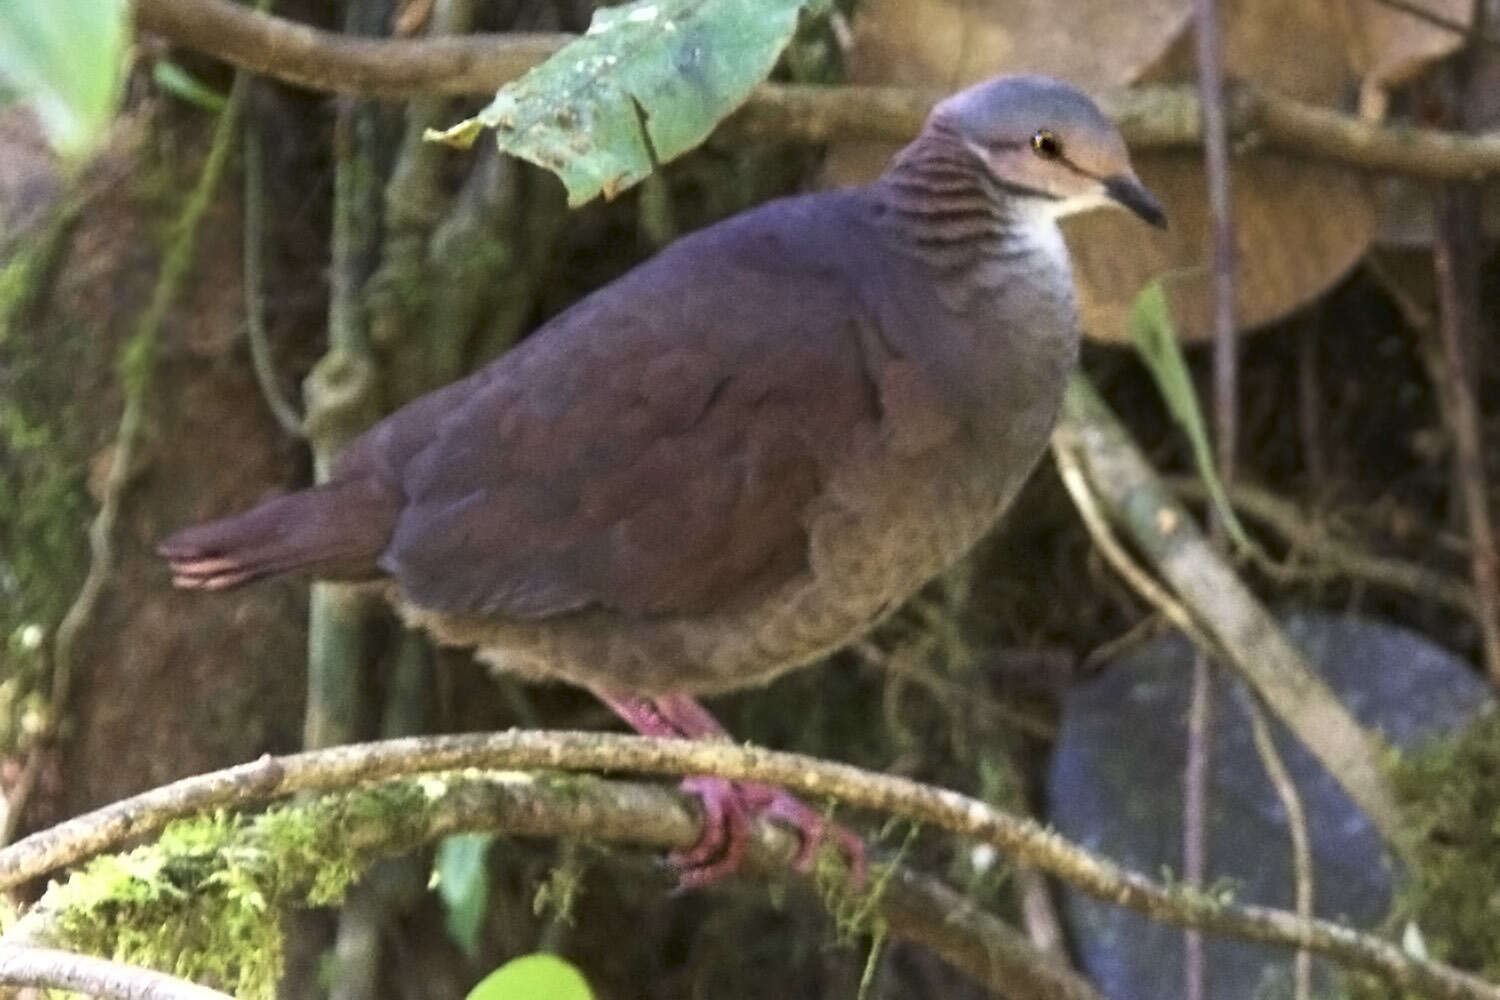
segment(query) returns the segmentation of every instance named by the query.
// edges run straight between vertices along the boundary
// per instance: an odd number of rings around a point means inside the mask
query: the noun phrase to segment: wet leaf
[[[435,888],[444,906],[446,927],[451,937],[470,957],[478,955],[480,933],[489,902],[489,869],[487,861],[488,849],[495,839],[492,834],[474,833],[450,836],[442,841],[437,850],[434,865]]]
[[[602,194],[610,198],[646,177],[657,163],[668,161],[695,147],[766,78],[797,26],[801,11],[818,12],[826,0],[637,0],[633,3],[597,10],[588,32],[516,81],[501,88],[493,102],[475,116],[443,132],[428,132],[428,138],[467,146],[482,126],[492,128],[501,150],[551,170],[564,181],[572,207]]]

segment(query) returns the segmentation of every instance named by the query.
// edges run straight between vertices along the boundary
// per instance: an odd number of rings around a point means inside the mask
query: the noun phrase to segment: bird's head
[[[1018,75],[992,78],[944,100],[933,110],[933,121],[953,134],[981,161],[983,168],[1004,192],[1055,218],[1106,204],[1122,206],[1154,226],[1165,228],[1166,216],[1160,204],[1136,177],[1122,136],[1091,99],[1073,87],[1044,76]]]

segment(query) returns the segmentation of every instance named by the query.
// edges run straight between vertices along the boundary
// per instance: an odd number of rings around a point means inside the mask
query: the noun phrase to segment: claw
[[[853,887],[863,887],[867,870],[864,842],[843,826],[828,823],[822,814],[781,789],[755,782],[738,782],[706,775],[686,778],[679,787],[700,799],[704,821],[698,841],[686,850],[672,853],[668,860],[680,873],[678,891],[709,885],[735,871],[744,857],[752,819],[765,814],[792,827],[801,838],[794,864],[800,872],[810,872],[822,843],[832,838],[847,855]],[[646,735],[695,737],[716,740],[729,739],[726,731],[698,702],[683,694],[649,698],[601,688],[595,694],[638,731]]]
[[[703,810],[703,828],[699,840],[687,850],[674,853],[669,860],[680,872],[679,891],[709,885],[734,872],[742,860],[747,846],[751,819],[764,815],[790,825],[800,837],[794,865],[802,873],[810,872],[823,842],[834,840],[847,856],[852,884],[857,888],[863,886],[867,871],[864,842],[849,829],[828,822],[819,812],[783,790],[758,783],[732,781],[705,775],[684,779],[682,789],[699,797]]]
[[[669,863],[679,871],[678,891],[707,886],[734,872],[742,860],[748,842],[750,817],[746,809],[746,803],[730,780],[708,776],[685,778],[680,787],[684,791],[698,796],[703,812],[703,822],[699,840],[687,850],[675,852],[669,856]]]
[[[847,828],[828,821],[823,814],[783,790],[771,788],[771,799],[763,814],[792,826],[799,836],[800,844],[793,865],[803,874],[811,871],[823,844],[831,839],[844,852],[849,866],[851,885],[862,889],[867,873],[864,841]]]

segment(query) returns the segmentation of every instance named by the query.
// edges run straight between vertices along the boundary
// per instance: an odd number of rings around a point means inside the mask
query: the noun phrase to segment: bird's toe
[[[783,790],[773,788],[771,800],[761,813],[791,826],[798,833],[800,843],[793,865],[803,873],[811,870],[824,844],[831,842],[843,851],[849,866],[851,882],[857,887],[862,886],[865,880],[867,867],[864,841],[852,831],[827,819],[824,814]]]
[[[864,885],[867,870],[865,844],[860,837],[843,826],[830,822],[825,815],[782,789],[753,782],[736,782],[709,776],[696,776],[683,780],[682,789],[699,797],[703,812],[703,826],[699,840],[687,850],[674,853],[669,860],[680,873],[679,890],[709,885],[738,870],[749,840],[751,819],[766,816],[794,829],[800,841],[793,865],[800,872],[809,873],[824,845],[830,842],[842,851],[849,866],[851,882],[857,887]]]
[[[683,780],[681,788],[699,799],[703,815],[702,827],[698,841],[688,849],[670,854],[668,861],[679,873],[678,891],[708,886],[736,871],[742,861],[748,840],[750,816],[743,795],[730,780],[708,776],[695,776]]]

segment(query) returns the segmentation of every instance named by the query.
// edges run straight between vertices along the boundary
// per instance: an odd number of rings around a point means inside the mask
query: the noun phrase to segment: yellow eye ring
[[[1062,154],[1062,145],[1055,133],[1046,129],[1038,129],[1031,138],[1031,147],[1036,154],[1046,159],[1058,159]]]

